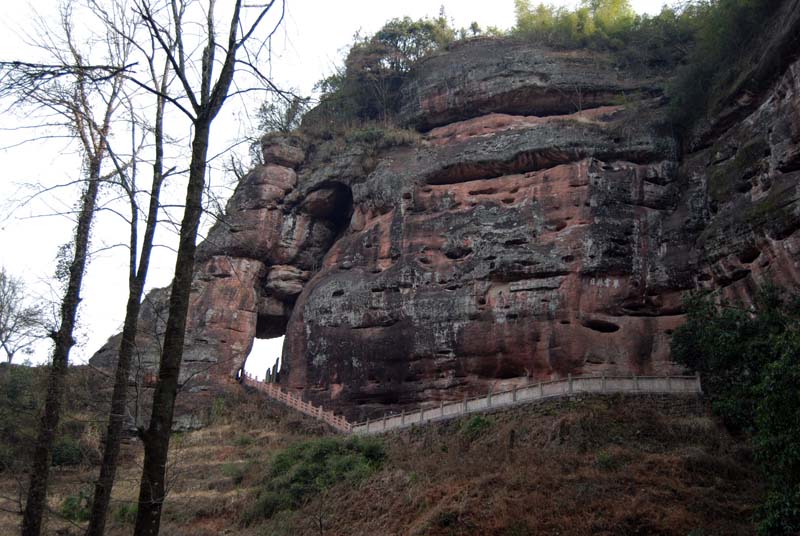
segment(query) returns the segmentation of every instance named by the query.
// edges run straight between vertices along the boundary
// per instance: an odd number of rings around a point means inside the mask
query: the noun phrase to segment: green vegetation
[[[49,367],[34,367],[27,365],[11,365],[0,363],[0,472],[21,473],[29,462],[46,388],[46,377]],[[96,463],[99,459],[100,438],[95,419],[89,417],[98,407],[96,396],[104,379],[87,368],[70,367],[67,379],[68,388],[73,396],[65,402],[65,417],[60,424],[53,448],[51,463],[55,466],[71,466]],[[103,408],[103,402],[98,404]]]
[[[134,524],[138,509],[138,505],[134,503],[127,503],[119,506],[114,510],[113,516],[116,523],[121,524]]]
[[[709,194],[716,203],[723,203],[729,200],[736,190],[744,184],[745,188],[749,189],[749,179],[758,173],[763,163],[763,159],[769,150],[769,145],[765,137],[757,137],[738,149],[734,157],[715,168],[708,178]]]
[[[270,518],[280,511],[297,509],[316,496],[338,483],[352,483],[360,481],[380,467],[386,457],[383,445],[380,441],[372,438],[351,437],[346,439],[324,438],[302,442],[291,446],[276,456],[271,464],[268,478],[259,493],[254,506],[244,519],[245,523],[251,523],[261,518]]]
[[[31,367],[4,364],[0,366],[0,437],[2,437],[2,448],[0,452],[0,471],[12,470],[19,465],[35,436],[36,416],[41,403],[39,379]]]
[[[600,469],[608,471],[615,470],[624,465],[624,460],[622,459],[613,452],[608,450],[600,450],[595,457],[595,465]]]
[[[457,32],[449,25],[445,16],[442,12],[436,19],[424,18],[415,21],[408,17],[390,20],[375,35],[368,37],[357,36],[346,57],[343,68],[318,83],[317,88],[321,93],[320,105],[327,123],[344,124],[378,121],[385,123],[400,110],[400,88],[406,75],[417,61],[441,49],[456,39]],[[476,24],[475,33],[480,31]]]
[[[735,81],[753,59],[754,45],[764,33],[770,19],[783,0],[696,0],[664,7],[656,16],[636,15],[627,0],[583,0],[576,9],[571,9],[540,4],[532,8],[530,0],[515,0],[517,25],[512,31],[513,35],[552,47],[597,49],[614,52],[620,63],[635,67],[677,69],[669,89],[672,122],[679,131],[688,131],[736,86]]]
[[[66,436],[57,439],[53,446],[52,455],[52,466],[72,466],[79,465],[83,458],[80,446],[77,440],[72,437]]]
[[[692,36],[691,47],[671,86],[671,113],[673,122],[682,129],[690,129],[736,87],[735,81],[747,67],[749,62],[760,60],[757,45],[759,38],[769,38],[768,23],[784,0],[700,0],[689,4],[688,26]]]
[[[573,9],[542,4],[532,6],[530,0],[515,0],[516,25],[513,34],[545,44],[573,48],[589,46],[610,46],[621,44],[617,41],[629,33],[637,22],[637,17],[627,0],[583,0],[577,8]]]
[[[232,480],[235,485],[240,485],[244,480],[246,475],[254,470],[255,463],[251,460],[243,462],[227,462],[222,465],[221,470],[222,474]],[[238,446],[246,446],[248,445],[243,445],[235,443]]]
[[[475,415],[462,422],[460,432],[467,440],[472,441],[478,438],[491,428],[492,421],[488,417],[481,415]]]
[[[552,48],[601,50],[611,53],[618,64],[627,68],[673,75],[669,88],[671,125],[680,133],[688,131],[723,99],[756,53],[756,43],[783,0],[694,0],[665,7],[655,16],[635,14],[628,0],[583,0],[573,9],[543,4],[534,5],[530,0],[515,0],[516,25],[506,36],[533,42]],[[376,123],[389,127],[400,108],[402,83],[416,63],[459,40],[479,35],[504,36],[498,29],[482,30],[476,22],[468,29],[455,30],[442,12],[439,17],[414,20],[407,18],[390,20],[376,34],[367,37],[357,36],[340,70],[317,83],[321,94],[320,103],[302,127],[309,133],[357,128]]]
[[[60,508],[60,512],[63,517],[68,520],[78,522],[84,522],[88,520],[91,508],[91,494],[87,490],[81,489],[77,495],[69,495],[63,500]]]
[[[376,150],[380,150],[398,146],[411,145],[415,143],[420,139],[420,135],[415,131],[388,127],[384,128],[376,126],[350,130],[345,135],[346,142],[351,143],[356,143],[369,146]]]
[[[700,372],[714,411],[733,429],[752,437],[756,455],[766,477],[768,495],[758,514],[760,533],[765,534],[796,534],[800,529],[800,392],[797,387],[800,376],[800,296],[769,285],[761,289],[752,308],[739,307],[729,304],[716,307],[706,295],[694,295],[687,300],[688,320],[672,337],[672,355],[679,362]]]
[[[684,59],[694,39],[694,23],[699,11],[698,4],[690,3],[677,7],[663,7],[658,16],[636,15],[628,0],[584,0],[574,9],[541,4],[533,6],[529,0],[515,0],[516,25],[511,34],[525,40],[556,48],[586,48],[614,52],[620,63],[639,68],[673,68]]]
[[[258,130],[264,133],[288,133],[300,127],[301,120],[304,114],[309,110],[310,97],[303,97],[293,94],[273,94],[270,98],[264,101],[257,112],[258,123]]]

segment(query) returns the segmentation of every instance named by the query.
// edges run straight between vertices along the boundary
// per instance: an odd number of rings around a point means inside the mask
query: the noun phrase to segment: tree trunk
[[[70,351],[74,344],[73,333],[80,299],[80,290],[85,270],[91,225],[93,219],[99,187],[100,159],[94,159],[90,164],[88,186],[83,196],[81,209],[75,233],[75,248],[73,260],[70,266],[68,282],[61,308],[61,322],[58,332],[54,335],[55,345],[44,410],[40,423],[38,438],[34,450],[27,500],[22,523],[22,536],[39,536],[46,504],[46,495],[53,443],[58,426]]]
[[[105,526],[106,516],[116,473],[117,464],[127,405],[127,399],[128,379],[132,357],[135,346],[135,339],[138,328],[138,316],[140,308],[141,286],[137,290],[131,289],[128,299],[120,347],[119,351],[110,411],[99,477],[95,484],[95,490],[87,532],[87,536],[102,536]]]
[[[131,253],[131,273],[127,305],[118,358],[108,424],[99,476],[96,484],[86,536],[103,536],[112,491],[115,478],[127,404],[127,391],[132,358],[135,347],[139,315],[141,308],[141,299],[148,271],[158,219],[160,193],[164,178],[163,171],[163,100],[160,99],[157,107],[155,131],[156,141],[156,151],[147,220],[138,270],[136,268],[135,247],[137,238],[135,225],[132,219]],[[132,199],[133,216],[135,219],[136,205]]]
[[[139,496],[137,517],[134,532],[138,536],[155,536],[159,533],[161,512],[165,495],[165,476],[175,400],[177,394],[196,249],[196,240],[202,209],[202,196],[205,185],[205,173],[211,118],[200,118],[195,123],[195,136],[193,142],[185,210],[182,222],[174,278],[172,282],[168,316],[160,361],[158,379],[155,389],[150,423],[143,436],[145,454]]]

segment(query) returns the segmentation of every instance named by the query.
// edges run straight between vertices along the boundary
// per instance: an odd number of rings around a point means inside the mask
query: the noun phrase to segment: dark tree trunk
[[[180,231],[180,239],[171,291],[168,316],[149,426],[143,433],[143,440],[145,453],[139,497],[137,517],[134,532],[138,536],[155,536],[159,533],[161,512],[165,495],[165,475],[175,401],[177,394],[196,249],[196,238],[202,210],[202,196],[205,185],[205,172],[211,119],[202,118],[195,121],[195,136],[193,142],[185,210]]]
[[[159,102],[156,120],[156,154],[146,226],[138,269],[136,267],[135,247],[137,240],[135,221],[137,209],[132,197],[131,262],[131,272],[129,284],[129,293],[116,370],[109,419],[99,477],[96,483],[89,523],[86,536],[103,536],[108,508],[115,478],[127,406],[127,396],[128,382],[138,327],[138,320],[141,307],[141,299],[147,275],[157,224],[160,192],[163,181],[163,147],[159,140],[163,139],[162,125],[163,121],[163,102]]]
[[[212,9],[206,21],[208,42],[203,52],[200,70],[199,99],[187,83],[180,23],[176,29],[177,60],[170,54],[172,66],[183,85],[194,112],[193,121],[194,132],[184,215],[181,223],[179,244],[157,381],[154,391],[152,412],[149,425],[142,435],[145,451],[136,522],[134,532],[138,536],[158,536],[161,514],[166,491],[165,477],[170,436],[179,381],[195,256],[197,232],[202,211],[202,196],[204,188],[210,128],[214,119],[226,101],[235,70],[237,50],[250,38],[258,25],[277,0],[258,6],[260,13],[251,27],[237,40],[237,33],[242,29],[240,17],[243,0],[234,0],[227,46],[217,82],[212,87],[212,73],[219,44],[215,40],[214,23]],[[141,14],[153,35],[157,37],[163,48],[164,42],[160,36],[161,26],[153,20],[152,13],[146,4],[142,4]]]
[[[61,323],[58,331],[54,336],[55,345],[46,396],[44,411],[41,418],[38,436],[34,450],[26,505],[22,525],[22,536],[39,536],[46,504],[46,494],[53,443],[58,426],[70,351],[74,344],[73,333],[80,299],[80,291],[85,270],[91,225],[93,219],[99,187],[100,158],[90,161],[88,185],[83,197],[75,235],[74,256],[69,269],[69,277],[61,308]]]

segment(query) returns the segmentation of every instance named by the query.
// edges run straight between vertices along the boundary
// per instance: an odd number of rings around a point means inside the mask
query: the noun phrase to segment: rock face
[[[613,67],[608,57],[590,52],[555,52],[497,40],[474,40],[420,64],[404,89],[403,121],[421,133],[400,140],[387,134],[379,141],[305,140],[296,136],[268,136],[263,143],[264,164],[245,177],[227,205],[226,219],[214,227],[199,251],[183,372],[200,384],[233,377],[244,362],[254,337],[285,336],[281,382],[316,402],[358,418],[413,405],[574,374],[607,373],[662,374],[676,370],[669,357],[669,335],[682,321],[681,295],[690,288],[713,287],[732,297],[750,300],[754,284],[769,278],[782,284],[799,284],[800,62],[791,63],[770,86],[748,100],[738,117],[683,152],[666,126],[659,79],[642,79]],[[157,332],[166,292],[158,291],[143,316],[142,354],[150,364],[157,360],[152,333]],[[94,358],[96,364],[109,364],[115,339]]]

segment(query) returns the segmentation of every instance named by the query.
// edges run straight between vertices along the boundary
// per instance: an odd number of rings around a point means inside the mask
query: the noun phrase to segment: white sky
[[[391,18],[407,16],[414,18],[437,15],[442,4],[456,27],[467,27],[475,20],[483,27],[494,26],[505,29],[514,25],[513,0],[405,0],[401,2],[378,0],[287,0],[286,19],[273,42],[270,74],[278,87],[295,89],[302,94],[310,94],[315,82],[331,73],[355,33],[372,34]],[[64,140],[54,139],[12,147],[31,133],[14,130],[23,120],[15,115],[0,116],[0,169],[4,170],[0,183],[0,264],[12,274],[23,277],[33,296],[50,296],[57,248],[70,239],[74,224],[64,217],[37,217],[43,214],[62,211],[74,205],[76,198],[71,190],[49,196],[46,203],[38,202],[12,211],[16,200],[24,198],[24,183],[62,183],[79,177],[78,159],[73,146]],[[127,292],[127,252],[120,247],[94,254],[85,279],[80,317],[79,344],[70,355],[73,363],[85,362],[110,336],[121,329]],[[6,0],[0,4],[0,60],[24,60],[36,54],[24,43],[32,27],[33,5],[40,14],[55,13],[56,0],[40,0],[32,4]],[[252,129],[247,110],[252,111],[254,104],[236,100],[227,104],[212,127],[213,154]],[[257,342],[246,369],[260,377],[280,353],[282,338]],[[147,289],[169,285],[175,256],[169,249],[161,248],[154,253]],[[102,215],[94,227],[94,249],[112,244],[127,232],[111,215]],[[659,0],[632,0],[636,12],[657,13],[663,3]],[[45,362],[49,351],[48,344],[41,344],[30,358],[35,362]],[[162,243],[175,243],[172,233],[161,231],[157,238]],[[212,170],[211,179],[221,181],[221,171]],[[176,190],[172,195],[182,199],[182,192]],[[575,2],[552,2],[569,6]]]

